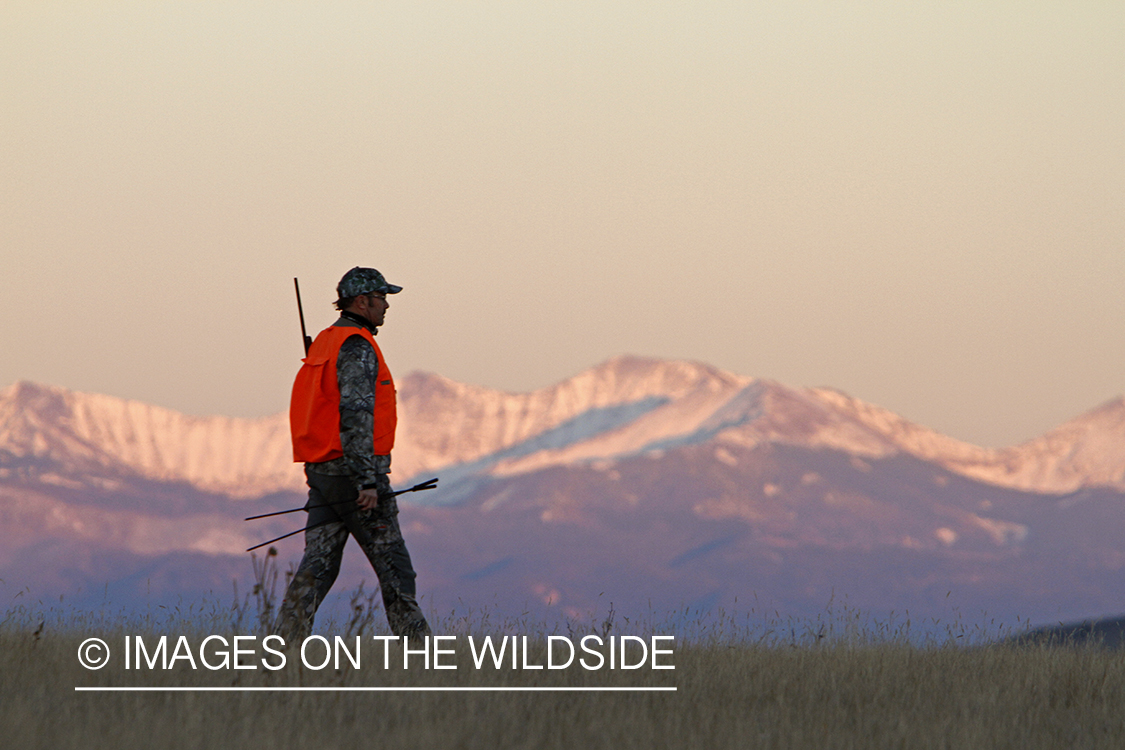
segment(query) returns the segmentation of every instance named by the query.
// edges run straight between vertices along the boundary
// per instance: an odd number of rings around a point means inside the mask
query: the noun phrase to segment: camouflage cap
[[[401,291],[402,287],[396,285],[388,284],[380,272],[372,268],[365,268],[357,266],[348,271],[341,279],[337,287],[338,298],[343,299],[368,294],[380,293],[395,294]]]

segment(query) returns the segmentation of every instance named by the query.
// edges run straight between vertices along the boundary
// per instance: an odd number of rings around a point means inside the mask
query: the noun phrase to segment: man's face
[[[382,325],[384,321],[386,311],[389,307],[389,304],[384,293],[374,293],[376,294],[364,295],[360,298],[360,314],[368,320],[373,326],[377,327]]]

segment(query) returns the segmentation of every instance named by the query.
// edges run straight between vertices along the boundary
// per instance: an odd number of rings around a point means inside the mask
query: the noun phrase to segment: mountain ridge
[[[1000,449],[978,447],[914,423],[890,411],[831,388],[790,388],[774,381],[733,374],[703,363],[622,355],[547,387],[524,393],[511,393],[457,382],[437,374],[415,371],[399,382],[400,428],[392,466],[397,482],[440,470],[454,479],[476,476],[510,476],[558,465],[606,461],[703,442],[748,447],[768,442],[839,451],[868,459],[904,453],[981,482],[1027,491],[1063,494],[1085,487],[1125,488],[1125,398],[1112,399],[1030,441]],[[0,478],[22,469],[43,476],[80,476],[104,482],[123,475],[162,481],[185,481],[198,489],[243,498],[303,488],[302,470],[291,461],[287,420],[284,413],[254,419],[190,416],[142,402],[19,381],[0,392]]]
[[[965,444],[831,388],[791,388],[770,380],[735,375],[701,363],[619,357],[540,391],[513,395],[415,372],[400,380],[402,439],[395,449],[395,486],[405,486],[411,471],[443,479],[437,491],[404,496],[402,525],[424,574],[426,595],[443,604],[500,602],[505,612],[520,613],[538,601],[546,615],[578,617],[610,601],[628,607],[733,606],[757,595],[786,611],[814,614],[840,592],[857,606],[939,617],[951,606],[1010,618],[1071,619],[1109,611],[1125,595],[1119,539],[1125,402],[1115,398],[1027,443],[1000,451]],[[300,467],[290,462],[285,414],[254,420],[186,416],[138,402],[21,382],[0,392],[0,558],[0,586],[26,587],[54,596],[79,592],[124,603],[150,602],[149,591],[167,597],[201,594],[247,575],[246,548],[301,527],[303,514],[273,516],[245,524],[244,517],[303,505]],[[340,578],[344,590],[370,573],[354,555]],[[299,536],[277,543],[280,561],[296,562],[302,548]]]

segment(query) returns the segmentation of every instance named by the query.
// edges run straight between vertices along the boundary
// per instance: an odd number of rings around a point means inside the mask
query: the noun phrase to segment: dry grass
[[[234,609],[208,606],[144,614],[66,613],[58,609],[13,608],[0,623],[0,736],[5,747],[36,748],[352,747],[372,743],[381,747],[538,748],[574,747],[903,748],[1119,748],[1125,735],[1125,653],[1100,649],[1033,645],[978,645],[990,638],[947,629],[945,636],[912,643],[907,624],[866,626],[847,612],[807,623],[758,617],[694,619],[691,612],[672,613],[663,624],[627,622],[612,611],[570,630],[572,635],[678,633],[674,671],[538,671],[473,669],[463,639],[466,634],[521,633],[541,639],[531,663],[542,663],[545,628],[519,620],[494,620],[487,611],[456,613],[437,623],[436,631],[459,634],[456,671],[402,670],[394,657],[389,672],[365,649],[364,668],[315,671],[292,664],[280,672],[188,669],[125,672],[118,659],[99,672],[80,668],[76,657],[79,641],[93,634],[119,646],[125,634],[188,634],[195,644],[207,633],[253,634],[273,603],[260,592]],[[677,686],[676,693],[417,693],[371,692],[275,693],[76,693],[75,685],[216,686]],[[374,599],[358,591],[350,618],[325,629],[342,635],[384,632]]]

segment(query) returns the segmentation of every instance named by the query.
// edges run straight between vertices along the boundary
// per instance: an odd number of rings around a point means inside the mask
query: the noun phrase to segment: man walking
[[[295,381],[289,410],[295,461],[304,462],[309,494],[305,553],[281,604],[276,631],[292,644],[310,635],[315,614],[338,574],[348,535],[354,536],[377,574],[389,625],[394,635],[420,637],[431,633],[416,600],[415,573],[399,527],[397,504],[388,477],[396,424],[396,398],[393,380],[374,337],[389,307],[387,295],[400,293],[401,287],[389,284],[376,269],[356,267],[346,273],[337,286],[339,319],[314,339]]]

